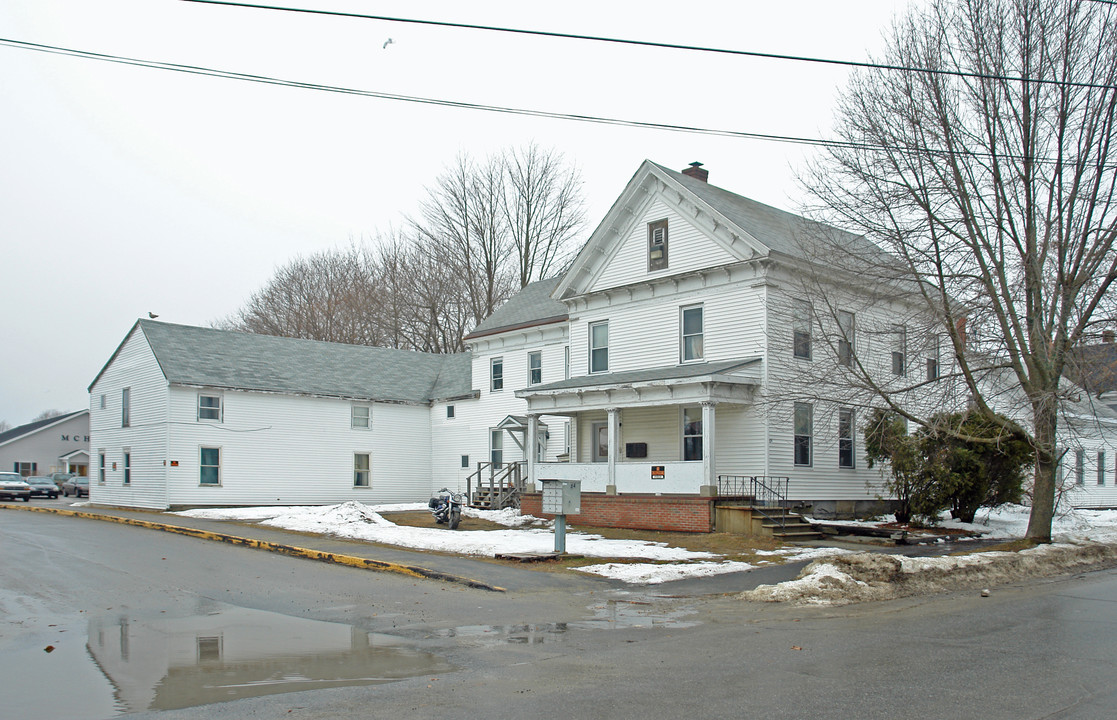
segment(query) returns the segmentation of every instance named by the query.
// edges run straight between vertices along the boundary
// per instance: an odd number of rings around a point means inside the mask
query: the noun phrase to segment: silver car
[[[11,499],[21,499],[26,502],[29,502],[31,495],[31,488],[18,473],[8,472],[2,472],[0,475],[0,498]]]

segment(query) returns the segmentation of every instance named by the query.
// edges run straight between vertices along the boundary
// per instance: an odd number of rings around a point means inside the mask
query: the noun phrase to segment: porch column
[[[618,408],[607,408],[608,424],[608,457],[607,468],[608,476],[606,490],[606,495],[617,495],[616,480],[616,466],[619,455],[619,426],[620,412]]]
[[[717,483],[715,459],[715,431],[716,403],[708,401],[702,403],[702,414],[703,484],[700,489],[700,495],[705,496],[717,496]]]
[[[526,474],[525,482],[526,484],[525,491],[530,492],[534,492],[536,484],[537,448],[536,449],[538,430],[538,415],[529,413],[527,416],[527,425],[525,435]]]

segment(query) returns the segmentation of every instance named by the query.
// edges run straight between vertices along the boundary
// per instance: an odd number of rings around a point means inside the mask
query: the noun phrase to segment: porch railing
[[[476,470],[466,478],[466,492],[471,506],[476,507],[482,506],[492,509],[501,509],[507,507],[519,507],[521,496],[525,488],[526,468],[526,461],[502,463],[478,462]]]
[[[752,507],[767,519],[781,528],[785,527],[787,517],[789,478],[784,476],[754,476],[718,475],[718,496],[747,496],[752,498]]]

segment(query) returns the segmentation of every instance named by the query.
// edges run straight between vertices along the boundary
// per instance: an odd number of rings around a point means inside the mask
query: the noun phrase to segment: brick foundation
[[[613,496],[596,493],[582,493],[581,498],[581,514],[567,517],[568,523],[572,525],[683,532],[712,532],[714,528],[714,503],[717,498],[685,495],[626,494]],[[550,519],[555,516],[542,514],[542,493],[523,494],[521,501],[521,513]]]

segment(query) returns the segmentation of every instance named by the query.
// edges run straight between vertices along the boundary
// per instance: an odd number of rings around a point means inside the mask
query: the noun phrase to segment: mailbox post
[[[580,481],[549,480],[543,479],[542,484],[542,513],[555,515],[555,543],[554,547],[556,553],[565,553],[566,515],[580,515]]]

